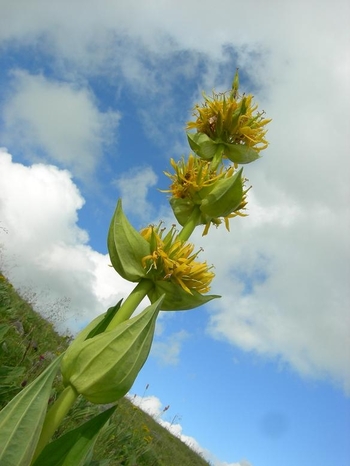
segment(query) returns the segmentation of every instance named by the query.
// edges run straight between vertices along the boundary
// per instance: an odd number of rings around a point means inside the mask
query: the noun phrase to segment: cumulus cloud
[[[154,55],[153,62],[175,51],[193,51],[212,57],[218,66],[219,61],[225,59],[225,46],[232,44],[236,47],[241,65],[255,73],[256,82],[261,82],[262,73],[272,67],[274,72],[292,64],[290,60],[298,57],[306,67],[305,72],[311,69],[307,64],[309,58],[319,61],[326,55],[328,68],[333,60],[339,61],[346,49],[349,32],[345,26],[350,8],[347,1],[337,0],[333,5],[325,0],[305,3],[299,0],[290,4],[262,3],[256,0],[251,0],[234,6],[235,24],[233,29],[231,12],[233,7],[231,0],[221,0],[216,7],[221,13],[219,22],[213,23],[213,6],[209,3],[203,3],[199,12],[197,0],[190,0],[184,4],[169,0],[155,4],[141,4],[136,0],[116,3],[110,0],[105,0],[102,9],[98,0],[91,0],[87,8],[82,10],[79,0],[63,1],[56,5],[39,0],[33,0],[30,5],[24,0],[20,0],[14,5],[9,3],[2,8],[7,19],[0,32],[0,40],[6,45],[12,40],[26,42],[53,54],[62,59],[74,61],[82,68],[85,64],[94,73],[102,64],[111,66],[111,57],[117,55],[123,59],[125,72],[140,85],[149,86],[150,76],[143,74],[145,70],[141,44]],[[122,39],[134,53],[122,54],[123,47]],[[334,23],[329,19],[337,17],[337,35],[333,34]],[[47,37],[46,41],[38,41],[38,37]],[[214,62],[208,73],[214,72]],[[339,34],[345,40],[338,42]],[[209,85],[217,81],[211,78]],[[139,14],[129,14],[135,10]],[[299,13],[302,6],[302,19]],[[308,37],[306,44],[303,37]],[[76,22],[78,16],[82,21]],[[323,78],[318,75],[315,80]],[[313,23],[308,22],[311,16]]]
[[[255,189],[250,193],[250,218],[233,221],[230,236],[222,229],[212,232],[209,239],[194,235],[194,241],[205,246],[205,258],[216,265],[215,291],[225,297],[209,305],[212,310],[210,333],[246,350],[281,359],[303,374],[330,377],[347,390],[350,386],[349,359],[349,247],[347,238],[350,227],[348,200],[350,195],[349,172],[348,112],[350,107],[349,68],[349,31],[347,20],[350,14],[350,3],[340,0],[284,3],[249,1],[233,6],[230,0],[221,0],[217,6],[223,14],[214,23],[212,3],[203,3],[199,13],[197,0],[183,3],[168,1],[151,5],[132,0],[127,3],[106,1],[102,10],[99,2],[92,0],[83,11],[79,1],[70,1],[67,16],[67,1],[56,4],[37,0],[31,2],[7,3],[5,13],[8,20],[0,32],[4,47],[14,40],[40,48],[38,37],[46,37],[45,50],[67,71],[94,74],[104,72],[121,78],[137,96],[153,97],[162,88],[154,108],[172,88],[164,83],[173,83],[199,69],[201,73],[194,97],[204,88],[227,86],[232,78],[232,66],[240,66],[245,91],[253,90],[261,106],[273,119],[268,136],[271,144],[263,159],[245,169]],[[10,114],[16,110],[15,100],[9,100],[8,121],[18,121]],[[168,99],[157,115],[174,112]],[[153,182],[152,173],[142,187],[144,195]],[[188,59],[175,61],[170,65],[165,56],[177,57],[181,55]],[[17,113],[36,127],[21,108]],[[139,111],[144,121],[150,121],[147,110]],[[160,137],[153,126],[148,133]],[[121,182],[121,188],[127,190],[130,184]]]
[[[45,316],[46,309],[54,309],[56,304],[65,299],[67,309],[64,321],[58,322],[58,327],[64,330],[68,327],[73,333],[130,292],[133,285],[123,280],[109,265],[109,257],[93,250],[88,244],[88,233],[77,226],[78,212],[85,202],[72,180],[69,172],[50,165],[34,164],[28,167],[18,163],[13,163],[10,154],[1,148],[0,155],[0,214],[1,222],[0,239],[2,246],[1,269],[5,272],[16,288],[30,290],[32,294],[36,293],[40,297],[36,305]]]
[[[312,136],[308,138],[311,146],[316,131],[329,139],[338,138],[347,123],[341,116],[349,104],[349,88],[347,84],[349,69],[348,45],[350,40],[346,19],[350,14],[349,2],[341,0],[331,3],[325,0],[304,2],[299,0],[289,4],[262,3],[256,0],[251,0],[233,6],[231,0],[220,0],[217,7],[221,13],[220,21],[213,23],[211,3],[203,3],[199,12],[197,0],[191,0],[182,4],[168,0],[159,4],[142,4],[137,0],[132,0],[128,3],[105,0],[102,8],[98,0],[91,0],[83,12],[79,0],[61,2],[57,5],[39,0],[34,0],[29,4],[24,1],[4,5],[4,15],[7,19],[0,32],[0,41],[5,47],[15,43],[24,44],[48,55],[56,65],[56,71],[68,77],[105,75],[119,88],[126,86],[134,92],[138,100],[138,111],[144,123],[145,131],[156,140],[178,133],[179,114],[174,115],[178,102],[172,101],[172,90],[196,75],[197,87],[194,98],[198,97],[202,89],[210,90],[213,86],[220,89],[229,86],[235,66],[239,66],[249,87],[253,89],[281,127],[278,138],[284,137],[284,147],[292,143],[296,153],[309,151],[309,147],[300,145],[293,130],[286,131],[285,114],[293,115],[294,120],[303,120],[304,133]],[[334,97],[342,95],[342,107],[334,105]],[[312,120],[302,114],[305,107],[312,111]],[[328,121],[318,126],[322,115],[327,115]],[[290,166],[281,167],[288,175]],[[145,97],[147,104],[143,105],[140,96]],[[179,136],[176,145],[182,150]],[[231,26],[235,17],[235,27]]]
[[[279,201],[275,200],[273,208],[260,204],[256,190],[250,196],[250,218],[233,220],[230,235],[222,228],[212,232],[210,239],[198,238],[198,243],[203,245],[205,250],[203,254],[208,261],[217,264],[214,291],[224,296],[213,304],[209,332],[218,338],[223,338],[247,351],[254,351],[262,355],[277,357],[304,375],[320,377],[329,377],[348,391],[350,387],[349,357],[350,353],[349,276],[348,217],[341,206],[339,213],[332,205],[314,206],[295,205],[294,201],[289,204],[282,194]]]
[[[71,169],[75,176],[82,177],[91,176],[101,157],[104,145],[111,139],[120,119],[119,113],[115,111],[100,112],[92,94],[88,89],[67,83],[53,80],[40,75],[31,75],[24,71],[16,70],[12,75],[12,93],[7,96],[2,113],[4,124],[1,137],[5,143],[18,151],[23,151],[30,160],[50,161]]]

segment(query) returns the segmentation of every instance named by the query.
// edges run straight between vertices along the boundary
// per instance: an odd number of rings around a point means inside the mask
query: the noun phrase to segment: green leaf
[[[0,413],[0,464],[8,466],[28,466],[32,458],[40,435],[46,412],[51,391],[51,387],[63,355],[61,355],[53,361],[41,375],[24,389],[6,405]]]
[[[234,163],[241,164],[245,164],[250,163],[260,158],[258,152],[251,148],[245,145],[241,144],[233,144],[223,143],[224,149],[224,153],[228,159]]]
[[[107,311],[104,315],[103,320],[98,323],[89,333],[86,338],[87,339],[91,338],[99,334],[104,332],[118,311],[121,305],[122,301],[121,299],[115,306],[109,308]]]
[[[191,201],[187,199],[175,198],[171,198],[170,200],[170,204],[171,206],[176,219],[181,226],[184,226],[187,222],[189,218],[192,214],[195,208],[199,209],[197,205],[196,207]]]
[[[68,432],[46,446],[39,456],[35,461],[32,466],[83,466],[88,455],[93,448],[98,435],[100,431],[109,419],[117,407],[114,406],[109,409],[96,416],[77,428]]]
[[[200,207],[201,211],[207,216],[212,218],[225,217],[236,210],[242,201],[243,194],[242,169],[240,169],[236,174],[229,178],[218,180],[207,196],[204,198]]]
[[[119,200],[109,228],[108,239],[108,248],[111,261],[114,268],[124,279],[134,282],[138,281],[147,274],[142,266],[142,258],[150,253],[150,244],[142,237],[138,231],[134,229],[127,219],[123,212],[121,200]]]
[[[190,294],[181,288],[181,286],[168,281],[156,281],[155,286],[147,295],[152,303],[165,293],[165,297],[160,309],[164,311],[179,311],[192,309],[207,303],[213,299],[221,297],[217,295],[204,295],[194,290]]]
[[[214,156],[217,150],[217,146],[219,143],[214,141],[208,136],[204,133],[197,133],[193,134],[191,133],[187,133],[188,142],[192,150],[199,156],[206,160],[211,160]]]
[[[85,341],[89,336],[103,321],[106,318],[108,311],[98,316],[94,319],[77,335],[69,346],[70,350],[73,346],[80,344],[80,342]]]

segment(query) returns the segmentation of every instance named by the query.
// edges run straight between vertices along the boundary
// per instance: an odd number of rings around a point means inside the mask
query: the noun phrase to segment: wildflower
[[[218,173],[214,170],[211,169],[210,163],[191,154],[190,154],[187,161],[185,161],[184,157],[177,163],[172,159],[169,161],[175,172],[175,173],[164,172],[164,174],[172,180],[172,183],[169,190],[163,190],[163,192],[169,192],[176,198],[182,198],[180,199],[190,198],[195,202],[201,202],[201,197],[200,192],[202,188],[212,186],[218,180],[232,176],[234,170],[232,166],[227,170],[225,170],[223,164]]]
[[[183,227],[196,209],[199,213],[198,218],[198,224],[205,224],[203,235],[207,234],[211,224],[220,225],[223,220],[228,231],[229,229],[229,219],[238,216],[246,216],[243,212],[247,203],[246,198],[246,194],[248,190],[244,190],[245,179],[242,178],[242,170],[236,171],[234,166],[226,167],[222,163],[217,170],[213,170],[210,162],[190,154],[187,161],[183,158],[177,163],[171,158],[171,164],[174,169],[174,174],[166,172],[164,173],[173,181],[168,190],[162,191],[171,193],[170,203],[178,221]]]
[[[108,247],[112,265],[119,274],[128,281],[138,282],[142,286],[152,303],[156,301],[165,293],[165,297],[161,306],[161,310],[180,310],[191,309],[214,299],[215,295],[202,295],[210,290],[210,283],[214,275],[205,263],[195,261],[198,253],[193,253],[194,246],[178,239],[174,226],[165,236],[159,226],[155,227],[151,226],[144,229],[140,233],[131,226],[122,210],[121,201],[119,201],[109,229],[108,240]]]
[[[176,238],[176,232],[174,224],[169,232],[163,237],[165,229],[161,229],[161,223],[157,227],[149,226],[141,231],[141,236],[145,238],[151,246],[151,253],[142,258],[142,264],[150,277],[154,280],[167,280],[179,286],[186,292],[192,295],[194,290],[200,293],[207,293],[210,289],[210,284],[215,274],[212,272],[205,262],[201,263],[196,261],[199,251],[193,254],[194,244],[183,242]]]
[[[203,92],[204,104],[194,106],[195,120],[187,123],[186,130],[196,130],[197,134],[188,133],[189,144],[196,154],[208,160],[226,158],[235,163],[249,163],[259,158],[259,153],[267,147],[268,143],[265,137],[267,131],[265,127],[271,120],[264,118],[264,112],[257,112],[258,105],[254,104],[252,94],[242,96],[238,95],[238,76],[237,72],[231,91],[218,94],[214,92],[212,97],[208,97]]]
[[[258,153],[268,147],[268,143],[265,138],[266,131],[265,127],[271,120],[265,119],[263,113],[256,112],[258,106],[253,104],[253,95],[248,95],[237,101],[231,94],[223,93],[219,94],[213,93],[213,98],[209,98],[204,94],[205,102],[202,107],[196,105],[194,114],[198,118],[193,122],[188,122],[186,129],[195,129],[199,132],[205,134],[215,141],[218,140],[230,144],[242,144],[255,149]]]

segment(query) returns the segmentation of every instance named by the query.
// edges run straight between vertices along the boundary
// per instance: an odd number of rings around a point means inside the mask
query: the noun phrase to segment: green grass
[[[27,384],[43,371],[55,356],[63,352],[69,343],[69,337],[56,334],[52,324],[36,313],[28,303],[20,297],[9,282],[0,273],[0,409]],[[116,410],[109,424],[100,434],[96,444],[91,466],[208,466],[208,462],[165,429],[150,416],[131,403],[126,397],[118,401]],[[57,437],[86,421],[101,411],[104,407],[92,404],[79,397],[77,401],[55,435]],[[54,382],[50,403],[54,401],[63,388],[59,375]]]

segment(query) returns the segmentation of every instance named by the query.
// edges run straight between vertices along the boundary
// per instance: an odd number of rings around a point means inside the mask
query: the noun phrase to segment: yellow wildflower
[[[168,190],[161,191],[171,193],[172,197],[170,203],[175,210],[175,214],[180,224],[183,224],[182,219],[179,214],[183,206],[186,215],[190,205],[201,210],[201,223],[205,225],[203,236],[207,234],[211,224],[219,225],[223,222],[219,217],[223,218],[226,227],[229,232],[229,219],[238,216],[247,216],[242,212],[247,204],[246,195],[249,189],[242,191],[242,195],[238,203],[233,203],[231,211],[214,215],[213,217],[206,216],[204,209],[199,208],[201,204],[208,195],[212,195],[214,187],[223,181],[232,178],[237,173],[234,166],[226,167],[222,163],[217,170],[213,170],[210,162],[190,154],[187,162],[183,157],[177,164],[172,158],[170,162],[174,169],[174,173],[163,172],[173,181]],[[179,199],[187,202],[184,206],[178,204]],[[243,178],[241,182],[243,187],[245,179]]]
[[[140,232],[142,237],[146,239],[151,245],[151,253],[142,259],[142,265],[147,270],[147,274],[152,275],[154,280],[169,280],[175,284],[180,285],[183,290],[190,294],[194,291],[201,293],[207,293],[210,289],[210,284],[215,274],[211,271],[206,262],[201,263],[195,260],[199,252],[193,254],[194,244],[183,242],[177,238],[177,235],[174,224],[164,238],[163,235],[165,229],[161,229],[161,223],[157,227],[151,226],[145,228]]]
[[[211,98],[203,94],[205,102],[202,106],[197,104],[194,108],[194,115],[197,120],[188,122],[186,129],[191,130],[193,129],[200,133],[204,133],[214,141],[231,144],[242,144],[253,149],[258,153],[266,148],[268,145],[265,135],[267,131],[265,127],[271,120],[263,118],[264,112],[257,112],[258,105],[253,105],[253,96],[249,95],[240,97],[237,92],[230,91],[223,93],[217,94],[213,91],[213,97]]]
[[[174,169],[175,173],[164,172],[164,174],[172,180],[172,183],[169,190],[163,190],[161,191],[171,193],[173,197],[182,199],[189,198],[195,202],[200,200],[200,192],[202,188],[212,186],[218,179],[227,178],[233,175],[234,167],[231,167],[227,169],[222,165],[218,172],[211,169],[211,164],[209,162],[190,154],[187,163],[183,157],[177,164],[172,158],[170,161],[171,165]]]

